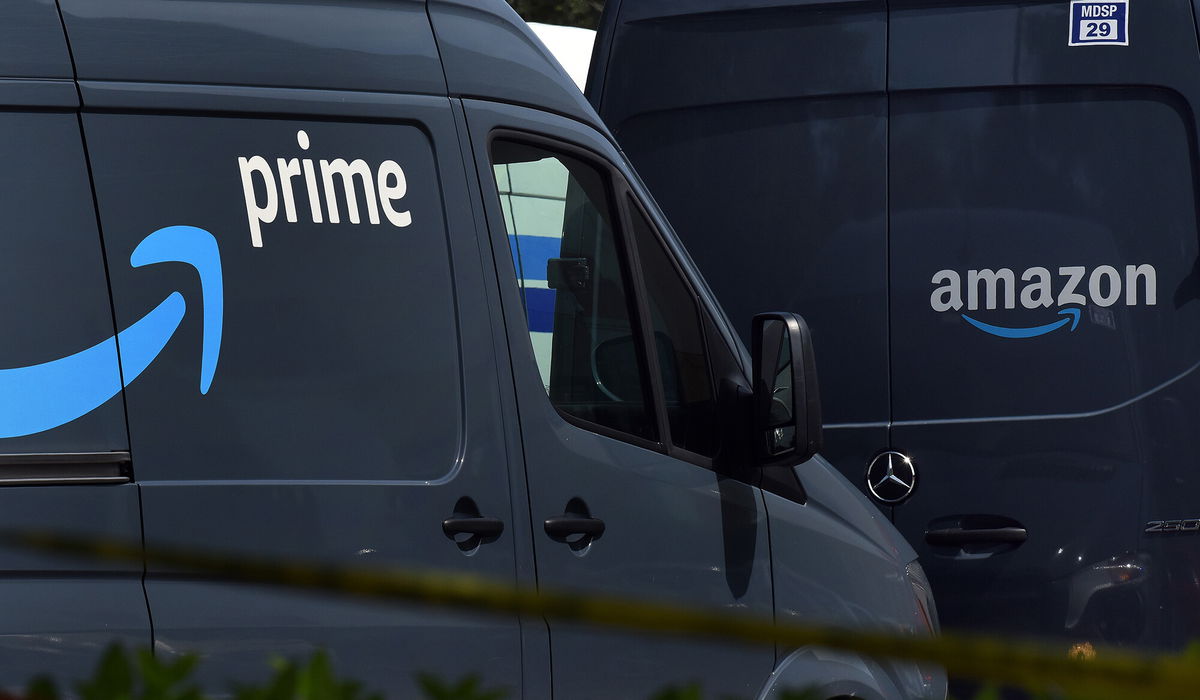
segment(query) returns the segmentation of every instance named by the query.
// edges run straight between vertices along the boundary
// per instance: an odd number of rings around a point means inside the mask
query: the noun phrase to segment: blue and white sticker
[[[1122,46],[1129,46],[1129,0],[1109,0],[1105,1],[1083,0],[1072,0],[1071,5],[1071,14],[1069,36],[1069,46],[1113,45]]]

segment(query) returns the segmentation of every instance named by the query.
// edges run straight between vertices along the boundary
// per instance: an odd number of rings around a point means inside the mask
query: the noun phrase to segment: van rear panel
[[[1196,570],[1194,558],[1175,551],[1180,539],[1143,532],[1150,520],[1188,517],[1200,504],[1184,485],[1195,482],[1194,430],[1180,429],[1180,415],[1196,415],[1200,395],[1187,392],[1200,350],[1200,305],[1196,304],[1196,102],[1200,84],[1191,4],[1184,2],[1126,5],[1129,46],[1070,46],[1071,8],[1067,3],[997,4],[951,8],[893,2],[889,59],[891,109],[889,162],[894,444],[921,456],[923,491],[895,513],[899,528],[916,539],[933,524],[958,513],[1001,515],[1025,526],[1030,539],[1016,550],[971,563],[963,552],[926,544],[921,552],[942,595],[947,622],[1015,633],[1029,631],[1116,643],[1176,646],[1198,634],[1175,587]],[[946,271],[959,274],[962,299],[954,300],[953,283]],[[1114,569],[1128,572],[1129,581],[1110,580]]]

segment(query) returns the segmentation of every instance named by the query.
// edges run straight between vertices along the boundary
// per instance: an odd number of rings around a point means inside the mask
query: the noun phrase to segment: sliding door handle
[[[1026,542],[1028,531],[1022,527],[972,528],[950,528],[930,530],[925,533],[925,539],[928,544],[936,546],[955,546],[971,544],[1020,544]]]

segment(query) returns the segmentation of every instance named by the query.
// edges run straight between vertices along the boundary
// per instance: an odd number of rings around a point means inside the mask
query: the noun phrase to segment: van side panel
[[[334,3],[233,0],[218,2],[162,2],[158,0],[60,0],[80,79],[264,86],[436,94],[445,94],[445,82],[422,0],[393,0],[386,3],[358,0]]]
[[[112,463],[128,450],[118,353],[101,247],[77,113],[77,94],[69,81],[0,81],[0,185],[0,324],[4,340],[0,345],[0,529],[66,533],[139,542],[141,533],[137,487],[131,484],[83,485],[70,483],[65,476],[80,468],[73,453],[96,453],[96,459],[110,458],[111,473],[129,476],[129,465]],[[35,673],[50,673],[64,686],[90,675],[102,647],[114,640],[141,646],[150,644],[150,625],[141,585],[141,566],[43,555],[6,547],[0,553],[0,689],[19,692]],[[45,486],[14,485],[21,478],[46,480]]]
[[[0,79],[9,78],[70,79],[73,75],[72,66],[55,0],[5,0],[0,6]]]
[[[686,245],[743,339],[747,339],[753,314],[776,308],[803,313],[815,336],[827,432],[824,454],[856,485],[875,451],[886,448],[889,407],[886,187],[885,11],[883,2],[786,3],[718,0],[681,4],[624,0],[598,41],[597,60],[609,56],[602,85],[592,82],[590,97]]]
[[[392,111],[405,119],[363,124],[353,114],[323,120],[112,114],[84,114],[119,318],[123,321],[177,289],[190,304],[177,336],[149,368],[129,399],[133,450],[142,469],[147,542],[166,547],[215,548],[237,554],[356,566],[455,571],[512,581],[514,544],[511,535],[462,549],[441,530],[465,496],[481,514],[511,523],[502,428],[479,279],[452,277],[452,260],[478,260],[449,100],[443,97],[397,97]],[[515,619],[446,614],[415,606],[383,606],[331,598],[217,585],[151,566],[146,585],[160,650],[202,650],[209,658],[203,669],[209,686],[261,677],[271,654],[304,655],[324,646],[345,672],[390,695],[410,695],[418,670],[453,678],[477,671],[492,683],[519,688],[519,630]],[[135,276],[125,261],[162,225],[196,226],[219,250],[225,303],[219,361],[208,392],[197,386],[209,332],[203,311],[212,298],[194,271],[180,264]],[[261,226],[261,246],[255,246],[246,214],[266,207],[268,187],[277,193],[278,216]],[[309,93],[306,98],[353,105],[353,93]],[[336,162],[370,177],[325,177]],[[275,101],[244,100],[243,111],[259,111]],[[305,179],[311,163],[318,184],[311,197]],[[284,168],[293,173],[289,195],[282,193]]]

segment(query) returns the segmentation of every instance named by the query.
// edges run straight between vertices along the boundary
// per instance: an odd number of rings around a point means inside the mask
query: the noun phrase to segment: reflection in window
[[[497,140],[492,147],[493,165],[511,249],[538,368],[551,401],[562,413],[651,440],[657,437],[648,397],[648,382],[631,321],[627,280],[612,226],[615,217],[606,176],[596,168],[576,158],[521,143]]]

